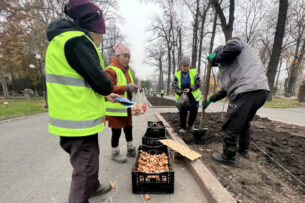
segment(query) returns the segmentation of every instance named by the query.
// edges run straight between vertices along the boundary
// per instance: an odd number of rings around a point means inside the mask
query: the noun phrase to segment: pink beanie
[[[130,50],[129,49],[126,45],[120,44],[116,44],[113,48],[113,49],[115,52],[115,56],[118,56],[124,54],[130,54]]]

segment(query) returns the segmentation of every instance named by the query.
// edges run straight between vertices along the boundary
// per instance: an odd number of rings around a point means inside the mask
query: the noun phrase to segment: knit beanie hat
[[[116,44],[113,48],[114,52],[115,52],[115,56],[118,56],[124,54],[130,54],[130,52],[129,48],[125,45],[118,43],[120,44]]]
[[[179,63],[179,66],[190,65],[190,57],[188,56],[182,56]]]
[[[88,30],[89,31],[99,34],[104,34],[106,33],[106,29],[102,11],[98,6],[89,0],[71,0],[65,5],[64,12],[66,14],[72,18],[74,22],[78,24],[79,26]]]

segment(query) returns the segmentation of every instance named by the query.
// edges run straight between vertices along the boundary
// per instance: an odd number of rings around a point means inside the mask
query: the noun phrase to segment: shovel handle
[[[209,89],[210,77],[212,65],[210,61],[208,63],[207,69],[207,73],[205,82],[204,97],[204,102],[207,102],[207,97]],[[204,129],[203,128],[203,122],[205,114],[205,109],[202,105],[202,111],[200,121],[200,130]]]

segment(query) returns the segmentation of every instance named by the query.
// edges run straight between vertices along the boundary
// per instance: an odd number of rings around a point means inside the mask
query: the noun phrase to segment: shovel
[[[200,126],[198,130],[193,131],[193,134],[196,139],[201,140],[202,138],[208,130],[208,128],[204,128],[203,125],[204,118],[205,114],[205,110],[202,105],[202,111],[200,121]],[[204,98],[204,102],[208,101],[207,100],[207,97],[209,89],[210,76],[211,72],[212,65],[211,62],[208,62],[207,71],[206,79],[205,83]]]

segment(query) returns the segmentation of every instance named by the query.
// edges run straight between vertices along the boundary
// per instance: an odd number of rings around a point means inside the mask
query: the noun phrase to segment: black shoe
[[[250,155],[248,151],[249,150],[244,150],[246,151],[238,151],[238,152],[241,156],[242,157],[246,159],[250,159]]]
[[[215,154],[215,153],[211,155],[212,159],[223,164],[229,165],[231,166],[235,166],[235,160],[231,159],[227,159],[222,155],[224,154]]]
[[[105,194],[109,192],[112,188],[110,184],[106,184],[108,185],[99,185],[95,192],[89,197],[92,197]]]

